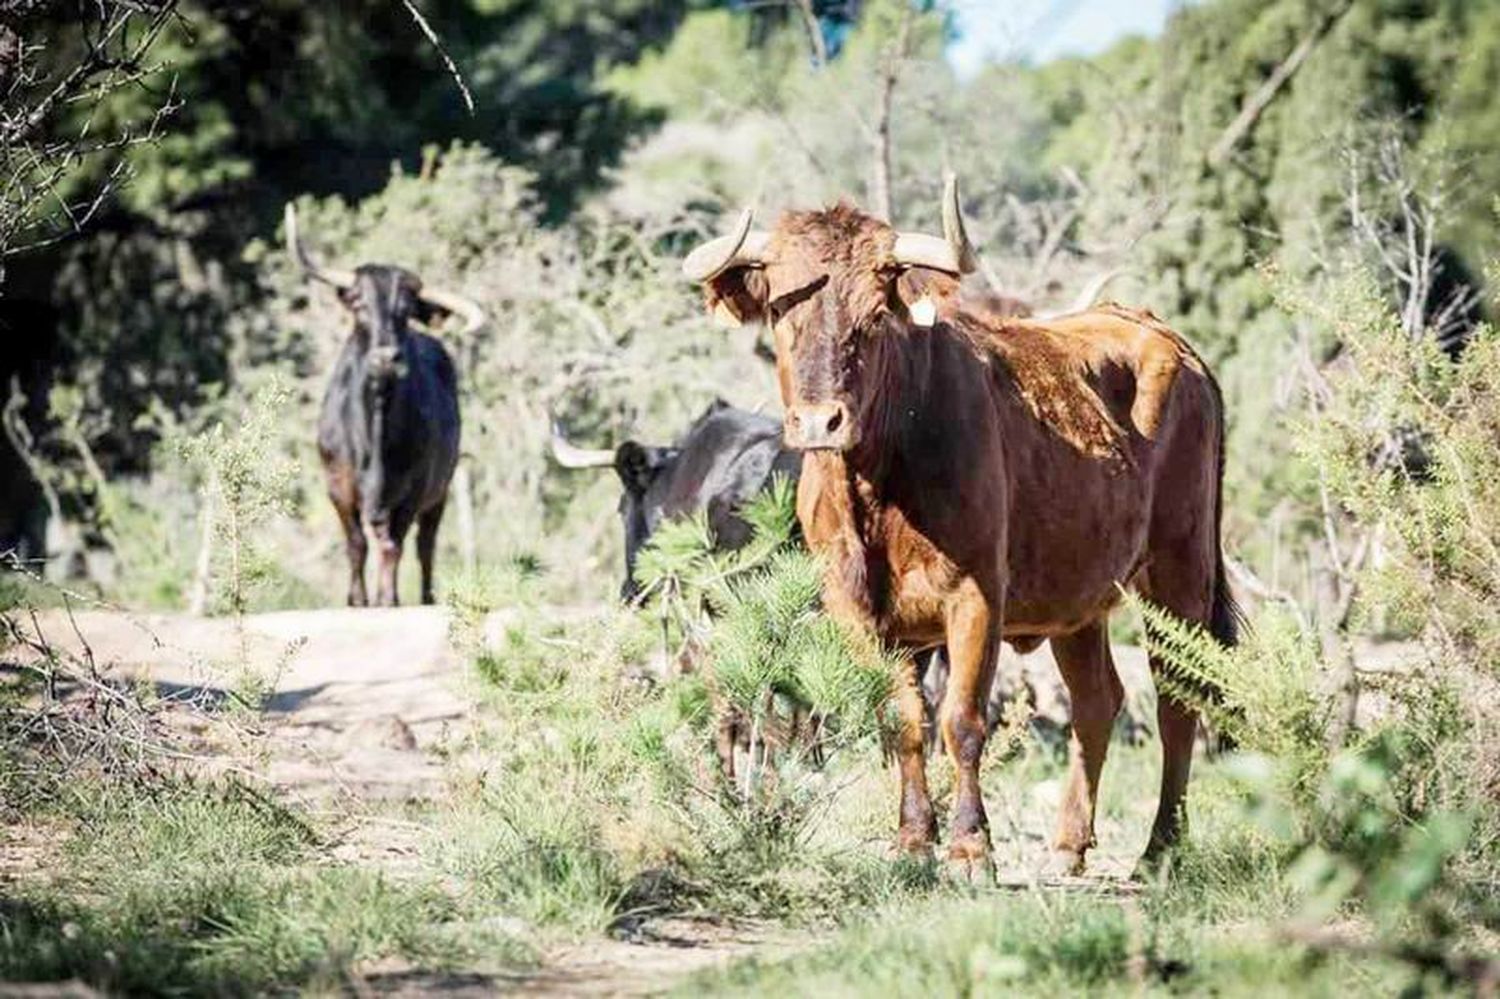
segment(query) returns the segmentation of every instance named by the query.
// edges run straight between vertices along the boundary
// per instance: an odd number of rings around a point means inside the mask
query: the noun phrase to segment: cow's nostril
[[[827,432],[832,433],[837,432],[842,425],[844,420],[844,411],[842,407],[837,407],[828,420],[827,425]]]

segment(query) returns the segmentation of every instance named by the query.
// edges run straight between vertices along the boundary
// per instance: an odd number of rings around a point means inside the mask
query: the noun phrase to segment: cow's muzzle
[[[784,438],[786,446],[798,450],[831,450],[846,451],[853,448],[859,441],[858,428],[847,406],[839,401],[794,405],[787,410],[784,423]]]
[[[399,348],[394,346],[377,346],[370,349],[367,361],[369,377],[377,381],[388,381],[405,375],[405,367]]]

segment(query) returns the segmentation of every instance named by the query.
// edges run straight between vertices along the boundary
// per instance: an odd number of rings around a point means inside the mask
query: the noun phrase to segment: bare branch
[[[828,53],[821,26],[812,5],[812,0],[790,0],[800,14],[807,32],[814,67],[820,69],[828,63]]]
[[[1207,161],[1211,167],[1221,166],[1239,143],[1252,131],[1259,118],[1336,23],[1353,5],[1352,0],[1345,1],[1319,18],[1286,59],[1278,65],[1257,90],[1247,97],[1238,115],[1222,133],[1207,155]]]
[[[27,29],[24,19],[6,28],[0,44],[0,179],[0,259],[55,243],[76,233],[89,224],[131,173],[126,153],[132,146],[157,141],[165,120],[179,108],[175,84],[145,124],[116,121],[112,114],[104,114],[108,97],[125,87],[142,88],[146,79],[165,70],[164,64],[148,64],[145,58],[170,25],[180,22],[177,0],[97,0],[94,14],[86,18],[80,52],[62,66],[50,66],[40,57],[47,52],[48,42],[27,43],[21,35]],[[84,192],[69,189],[94,159],[105,158],[101,180]]]
[[[402,2],[421,31],[436,49],[459,90],[469,114],[474,115],[475,107],[472,95],[456,65],[432,27],[411,0],[402,0]]]

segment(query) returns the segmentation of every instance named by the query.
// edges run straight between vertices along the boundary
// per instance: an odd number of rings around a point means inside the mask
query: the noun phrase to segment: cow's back
[[[1127,585],[1143,565],[1155,525],[1174,515],[1192,519],[1194,510],[1213,509],[1223,417],[1217,391],[1204,365],[1184,340],[1150,314],[1111,305],[1054,320],[1025,320],[1006,324],[994,339],[994,351],[1003,361],[996,379],[1003,415],[1008,488],[1008,628],[1019,633],[1049,633],[1079,624],[1118,599],[1118,585]]]
[[[705,510],[718,543],[727,548],[737,547],[749,540],[749,528],[737,512],[764,489],[773,475],[781,474],[795,480],[801,469],[801,456],[782,447],[781,422],[775,418],[726,407],[712,409],[689,430],[679,443],[680,453],[671,474],[655,485],[648,500],[660,510],[659,519],[669,519]]]

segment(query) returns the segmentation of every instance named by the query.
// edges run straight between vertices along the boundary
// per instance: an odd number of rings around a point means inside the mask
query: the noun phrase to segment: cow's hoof
[[[1163,883],[1168,880],[1171,874],[1171,851],[1164,848],[1150,849],[1139,859],[1129,878],[1134,882],[1147,883]]]
[[[1077,877],[1082,875],[1086,868],[1085,852],[1066,849],[1052,849],[1042,864],[1041,873],[1043,877]]]
[[[902,830],[891,850],[891,859],[918,864],[931,864],[935,861],[931,836],[924,834],[912,833]]]
[[[977,888],[993,887],[995,880],[995,869],[989,845],[983,838],[974,837],[955,841],[950,847],[945,865],[946,876],[952,882]]]
[[[918,818],[904,822],[899,826],[895,848],[898,854],[927,859],[932,859],[933,844],[937,837],[937,826],[930,818]]]
[[[947,880],[955,884],[975,888],[992,888],[995,884],[995,865],[988,855],[977,857],[964,856],[956,857],[950,855],[945,862],[944,871]]]

